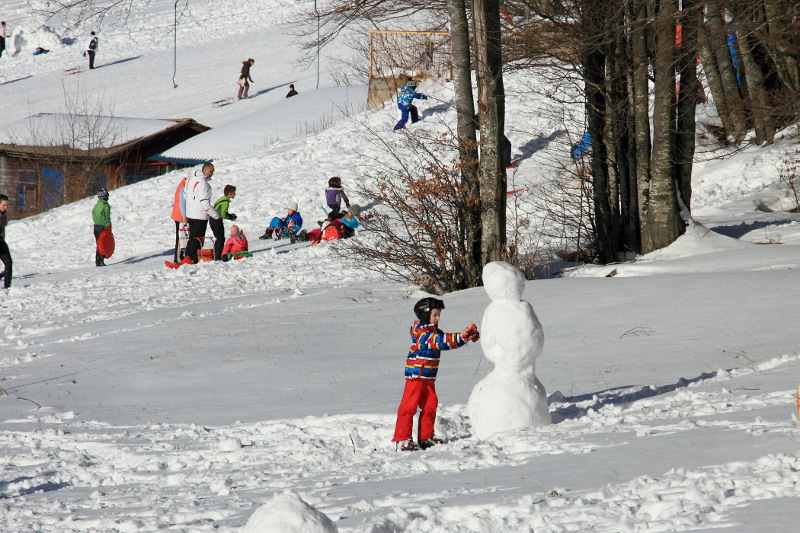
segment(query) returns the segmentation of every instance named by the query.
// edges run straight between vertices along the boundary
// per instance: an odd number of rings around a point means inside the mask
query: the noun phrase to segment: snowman
[[[521,298],[525,288],[525,278],[519,269],[503,261],[487,263],[483,269],[484,288],[491,301],[484,314],[481,329],[481,342],[484,354],[494,367],[487,376],[476,385],[470,396],[467,407],[474,435],[482,439],[498,432],[525,427],[534,427],[550,424],[551,418],[548,407],[545,388],[535,375],[535,362],[543,350],[544,333],[532,306]]]

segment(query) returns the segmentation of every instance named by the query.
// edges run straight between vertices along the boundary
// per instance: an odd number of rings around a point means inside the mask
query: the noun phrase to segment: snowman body
[[[524,277],[519,269],[507,263],[499,261],[485,265],[483,272],[484,287],[491,301],[484,314],[481,327],[481,345],[486,358],[493,364],[493,368],[488,375],[477,384],[470,395],[467,407],[474,435],[480,438],[485,438],[495,433],[525,427],[537,427],[551,422],[545,389],[535,374],[535,362],[543,350],[544,334],[540,323],[531,305],[522,299],[525,285]]]

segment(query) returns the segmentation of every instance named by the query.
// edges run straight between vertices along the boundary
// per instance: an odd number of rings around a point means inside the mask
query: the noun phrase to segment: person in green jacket
[[[215,239],[214,246],[214,260],[221,260],[224,244],[226,239],[223,221],[225,219],[235,221],[238,217],[229,211],[231,200],[235,198],[236,194],[236,187],[232,185],[225,185],[223,192],[223,196],[216,201],[214,208],[220,215],[220,219],[210,219],[209,224]]]
[[[108,202],[109,194],[105,188],[101,188],[97,195],[98,200],[93,209],[92,213],[94,225],[94,234],[97,243],[100,234],[103,230],[111,226],[111,208]],[[96,251],[95,263],[97,267],[106,266],[104,262],[105,257],[101,255],[98,247]]]

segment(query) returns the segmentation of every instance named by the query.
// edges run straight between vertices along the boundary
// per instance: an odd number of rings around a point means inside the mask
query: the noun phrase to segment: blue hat
[[[342,224],[352,229],[356,229],[359,225],[358,220],[355,216],[351,217],[349,221],[347,216],[346,216],[341,219]]]

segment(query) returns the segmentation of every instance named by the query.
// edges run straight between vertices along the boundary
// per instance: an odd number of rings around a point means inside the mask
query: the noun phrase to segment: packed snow
[[[323,532],[454,532],[794,531],[800,514],[797,390],[800,367],[795,303],[800,297],[800,214],[788,212],[793,197],[780,177],[781,164],[796,157],[796,130],[787,130],[773,146],[699,153],[693,182],[693,223],[673,245],[628,263],[576,267],[545,279],[527,281],[516,304],[530,303],[548,341],[532,363],[553,423],[497,429],[481,437],[467,414],[472,391],[498,368],[483,341],[443,355],[436,387],[440,401],[436,432],[446,443],[420,452],[399,452],[391,441],[415,301],[426,295],[418,288],[363,270],[335,252],[340,243],[308,244],[257,240],[270,219],[295,200],[309,230],[324,216],[323,193],[328,178],[339,175],[352,202],[366,204],[353,191],[408,133],[443,134],[455,123],[451,83],[420,85],[422,121],[394,134],[397,106],[331,114],[337,54],[349,54],[347,35],[322,52],[319,97],[315,96],[316,66],[295,62],[302,54],[288,26],[311,1],[259,0],[238,3],[192,0],[179,25],[176,75],[173,71],[173,1],[153,0],[121,26],[65,28],[54,20],[42,28],[20,1],[0,0],[0,17],[9,23],[8,48],[0,60],[0,92],[6,124],[40,113],[65,112],[65,100],[79,94],[102,100],[112,116],[152,120],[189,117],[234,136],[251,135],[248,147],[215,155],[214,198],[228,182],[238,187],[231,208],[250,241],[253,258],[165,269],[173,251],[172,197],[186,169],[109,192],[117,250],[105,268],[95,268],[90,198],[9,224],[6,233],[15,264],[13,287],[0,293],[0,532],[288,531],[303,522]],[[511,190],[547,180],[558,157],[569,164],[569,143],[582,135],[581,108],[553,102],[541,94],[560,91],[534,72],[511,72],[506,78],[509,132],[519,166],[509,177]],[[481,287],[442,296],[447,307],[439,327],[448,332],[474,322],[488,334],[495,328],[481,318],[497,302]],[[236,92],[235,78],[245,58],[254,56],[252,98],[219,108],[211,104]],[[64,70],[85,63],[79,52],[92,28],[101,36],[96,69],[69,76]],[[312,128],[268,124],[286,111],[285,88],[293,82],[307,103],[296,106],[295,120]],[[538,343],[506,338],[518,349]],[[51,49],[47,55],[32,56],[36,45]],[[355,238],[369,239],[368,222]],[[264,117],[260,132],[249,117]]]

